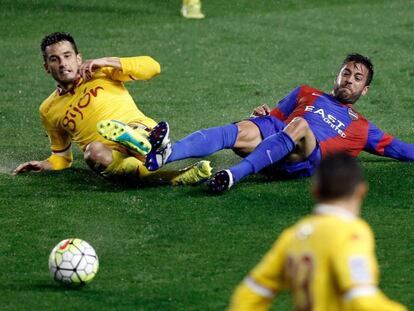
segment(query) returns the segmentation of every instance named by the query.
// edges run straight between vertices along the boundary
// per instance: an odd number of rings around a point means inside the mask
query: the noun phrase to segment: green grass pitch
[[[0,82],[0,310],[224,310],[233,288],[258,261],[283,229],[311,210],[313,204],[308,191],[310,180],[271,182],[260,176],[249,177],[225,195],[218,197],[206,196],[203,186],[130,189],[112,185],[96,177],[85,165],[80,151],[76,148],[73,169],[61,172],[10,176],[9,172],[20,163],[32,159],[44,159],[49,155],[48,140],[44,135],[38,115],[38,105],[54,89],[54,82],[44,73],[38,46],[42,36],[54,31],[68,31],[74,35],[84,57],[151,55],[162,64],[162,74],[151,82],[129,83],[128,88],[139,106],[148,116],[170,121],[173,141],[199,128],[223,124],[245,118],[256,105],[263,103],[273,104],[294,87],[304,83],[329,92],[340,62],[347,53],[356,51],[370,55],[376,67],[376,75],[369,95],[357,104],[357,108],[383,129],[414,144],[413,62],[414,2],[407,0],[384,1],[294,0],[281,1],[221,0],[205,0],[203,4],[207,19],[199,21],[184,20],[179,16],[180,0],[77,1],[61,0],[2,0],[0,4],[0,56],[2,60]],[[414,210],[414,165],[362,154],[360,158],[371,186],[363,214],[376,234],[378,257],[382,274],[381,285],[387,295],[414,308],[413,274],[414,240],[413,228]],[[78,237],[91,242],[100,257],[100,270],[94,282],[79,290],[67,290],[54,283],[48,275],[47,262],[49,252],[56,243],[67,237]],[[217,170],[239,161],[232,152],[223,151],[209,158]],[[278,310],[291,310],[288,295],[281,295],[274,307]],[[172,165],[176,167],[187,165],[190,160]]]

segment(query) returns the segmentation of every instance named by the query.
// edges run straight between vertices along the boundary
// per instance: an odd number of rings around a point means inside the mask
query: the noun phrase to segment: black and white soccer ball
[[[65,239],[57,244],[52,251],[49,257],[49,271],[54,280],[62,284],[67,285],[76,286],[85,284],[91,281],[95,276],[98,271],[99,265],[98,257],[95,251],[91,245],[85,241],[75,238]]]

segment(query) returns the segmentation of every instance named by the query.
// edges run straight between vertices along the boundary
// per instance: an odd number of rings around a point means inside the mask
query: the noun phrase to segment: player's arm
[[[384,132],[377,127],[373,123],[369,122],[369,129],[367,143],[364,149],[367,152],[395,159],[402,161],[414,161],[414,144],[407,143],[400,140]]]
[[[113,80],[125,82],[125,81],[140,80],[150,80],[159,74],[161,70],[160,68],[160,64],[152,58],[148,56],[139,56],[137,57],[127,57],[123,58],[113,57],[107,57],[89,60],[86,60],[80,67],[79,71],[81,76],[86,80],[91,79],[96,71],[101,70],[101,72],[109,77]]]
[[[268,310],[278,291],[284,288],[285,284],[283,272],[285,253],[285,245],[289,235],[288,231],[285,231],[273,246],[271,250],[265,255],[261,261],[237,287],[233,295],[230,303],[229,310],[233,311],[262,310]]]
[[[332,266],[337,280],[339,289],[343,293],[342,298],[347,311],[403,311],[407,310],[404,306],[387,298],[378,287],[378,266],[375,254],[373,235],[367,224],[363,223],[360,227],[345,236],[343,240],[338,242],[341,247],[334,250]]]
[[[296,88],[292,91],[284,98],[280,101],[278,103],[275,108],[272,109],[269,114],[270,115],[275,117],[284,122],[293,111],[296,108],[301,91],[305,89],[307,87],[305,86],[301,86]]]
[[[13,176],[25,172],[33,171],[35,172],[39,172],[48,170],[52,170],[52,164],[47,160],[40,161],[34,160],[33,160],[21,164],[14,169],[12,173]]]
[[[255,108],[251,114],[251,117],[257,117],[271,115],[277,118],[282,121],[286,120],[289,115],[294,109],[296,106],[299,93],[302,87],[297,87],[284,98],[280,101],[278,103],[272,110],[267,104],[263,104]]]
[[[36,160],[29,161],[21,164],[12,172],[12,175],[16,175],[20,173],[32,171],[37,172],[52,170],[60,170],[68,168],[71,166],[73,159],[72,154],[69,149],[69,152],[65,153],[53,153],[49,158],[40,161]]]
[[[63,129],[57,128],[53,126],[47,117],[43,114],[41,109],[40,113],[42,122],[50,141],[52,152],[51,156],[44,160],[39,161],[35,160],[26,162],[19,165],[12,173],[12,175],[16,175],[20,173],[32,171],[37,172],[45,171],[50,170],[60,170],[68,168],[72,165],[73,157],[71,150],[71,139],[67,133]]]
[[[346,310],[351,311],[408,311],[408,309],[403,305],[397,302],[395,302],[386,297],[382,292],[375,288],[369,287],[357,287],[352,290],[348,293],[348,297],[345,302]],[[354,296],[351,295],[354,294]]]
[[[241,311],[256,310],[260,311],[269,309],[273,300],[275,296],[276,292],[263,286],[255,281],[252,277],[248,276],[243,281],[235,290],[228,310],[233,311]]]

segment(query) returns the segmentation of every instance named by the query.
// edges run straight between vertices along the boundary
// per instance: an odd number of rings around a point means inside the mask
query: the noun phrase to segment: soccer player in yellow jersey
[[[364,181],[361,169],[353,158],[343,154],[335,154],[322,161],[315,177],[312,193],[318,202],[312,215],[307,216],[283,232],[272,248],[236,289],[230,305],[230,310],[267,310],[279,291],[288,290],[293,294],[294,310],[321,311],[358,310],[371,311],[402,311],[407,310],[404,306],[387,298],[378,288],[379,279],[373,234],[368,224],[358,217],[361,205],[368,188]]]
[[[44,161],[31,161],[21,164],[14,170],[13,174],[29,171],[60,170],[70,167],[73,159],[71,149],[72,142],[77,143],[84,152],[85,161],[94,171],[108,178],[119,177],[130,180],[139,180],[143,182],[159,181],[174,184],[184,184],[195,183],[209,176],[211,169],[208,162],[201,162],[182,171],[162,172],[158,174],[151,174],[142,164],[143,156],[150,150],[150,144],[146,141],[147,132],[155,126],[156,122],[142,113],[137,107],[125,86],[123,82],[138,80],[149,80],[156,76],[160,73],[160,65],[153,58],[146,56],[119,58],[115,57],[108,57],[90,60],[83,62],[73,37],[67,33],[58,32],[46,36],[41,43],[41,49],[44,60],[44,67],[57,83],[57,88],[40,106],[40,114],[42,122],[50,140],[52,155]],[[135,153],[131,153],[131,148],[125,148],[120,144],[106,139],[98,133],[97,126],[106,120],[115,120],[121,124],[131,125],[122,127],[128,139],[122,143],[128,147],[128,140],[133,141],[136,137],[139,142],[134,144]]]

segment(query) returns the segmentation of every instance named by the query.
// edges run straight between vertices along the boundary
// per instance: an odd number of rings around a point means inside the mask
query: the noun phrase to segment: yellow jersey
[[[135,80],[148,80],[160,74],[160,64],[153,59],[147,56],[120,58],[122,69],[107,67],[102,68],[96,71],[91,80],[85,81],[80,78],[76,80],[71,90],[65,91],[58,88],[42,103],[39,109],[42,122],[50,140],[52,153],[57,154],[67,153],[73,141],[78,144],[83,151],[88,144],[94,141],[100,141],[111,148],[116,149],[118,145],[105,139],[98,134],[96,127],[98,121],[106,119],[112,119],[127,123],[138,123],[148,128],[154,127],[157,123],[152,119],[147,117],[139,110],[134,101],[125,87],[123,82]]]
[[[362,305],[368,310],[406,310],[405,307],[386,298],[377,287],[379,279],[378,267],[376,258],[373,234],[368,224],[342,208],[323,204],[316,206],[315,213],[304,218],[294,225],[283,232],[272,248],[239,286],[234,295],[230,310],[267,310],[276,293],[283,290],[288,290],[292,292],[295,311],[325,311],[358,310]]]

